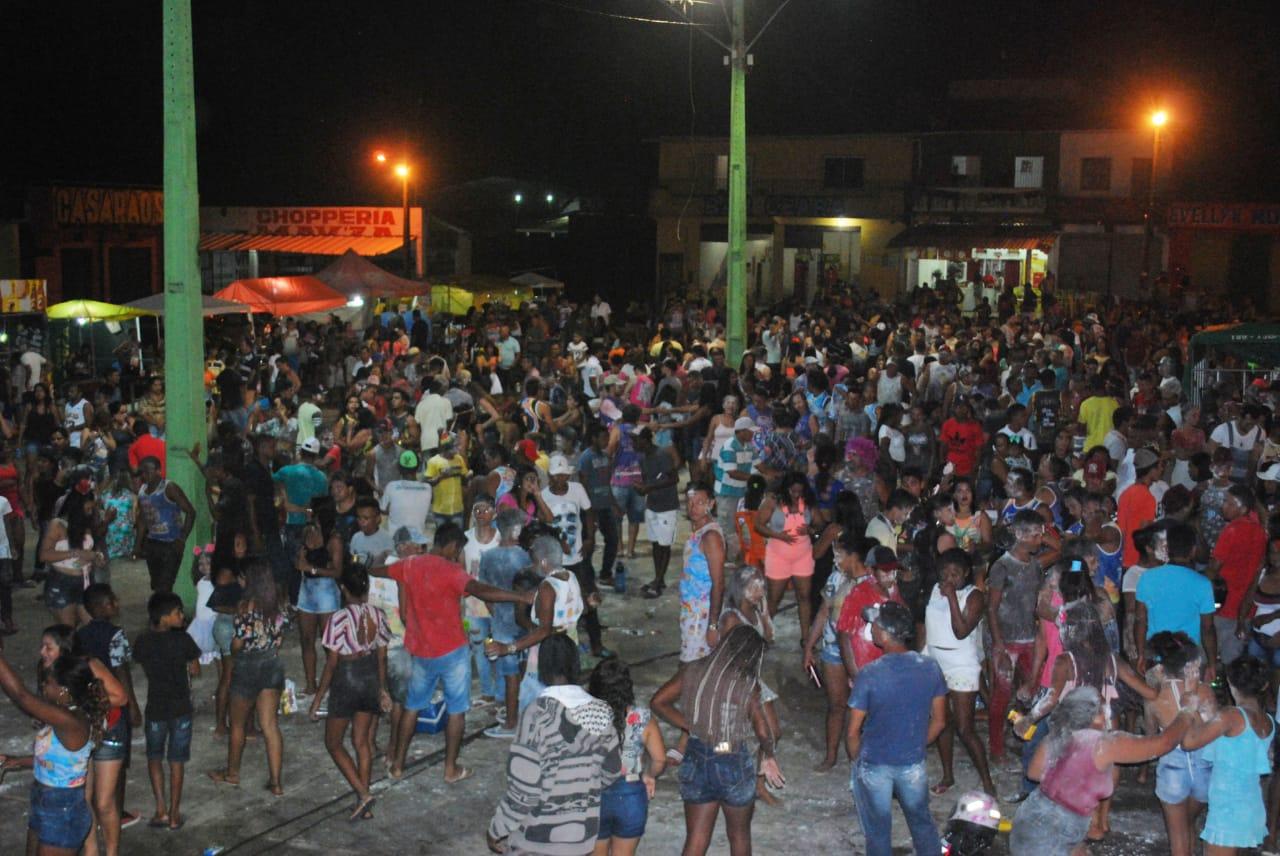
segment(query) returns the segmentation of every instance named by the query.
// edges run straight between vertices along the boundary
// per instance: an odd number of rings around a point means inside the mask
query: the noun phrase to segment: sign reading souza
[[[201,230],[216,232],[241,232],[258,235],[366,238],[400,238],[403,234],[403,209],[388,207],[249,207],[201,208]],[[419,236],[421,232],[421,209],[414,208],[410,210],[410,236]]]
[[[63,225],[160,225],[163,221],[163,191],[133,188],[56,187],[52,190],[56,223]]]

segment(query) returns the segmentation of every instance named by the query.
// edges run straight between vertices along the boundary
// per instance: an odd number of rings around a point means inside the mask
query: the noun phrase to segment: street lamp
[[[1152,240],[1156,182],[1161,132],[1169,119],[1167,111],[1160,109],[1150,114],[1149,121],[1153,129],[1151,167],[1144,219],[1144,236],[1142,260],[1142,278],[1145,283],[1150,283],[1150,265],[1149,254]]]
[[[407,163],[401,162],[394,167],[395,174],[401,179],[402,187],[403,244],[405,277],[411,279],[413,269],[411,256],[410,235],[410,219],[408,183],[411,170]]]
[[[555,197],[553,193],[547,193],[545,197],[546,203],[549,205],[553,205]]]
[[[523,194],[519,192],[516,192],[513,197],[514,201],[516,205],[520,205],[523,201]]]

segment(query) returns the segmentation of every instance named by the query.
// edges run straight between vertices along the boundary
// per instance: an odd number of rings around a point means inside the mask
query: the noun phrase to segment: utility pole
[[[745,77],[746,71],[745,0],[732,0],[730,19],[730,51],[729,62],[731,70],[730,118],[730,141],[728,175],[729,205],[728,230],[728,284],[726,306],[727,325],[726,329],[727,363],[737,367],[746,348],[746,287],[745,248],[747,219]]]
[[[163,91],[164,149],[163,160],[164,220],[164,291],[167,477],[179,485],[197,510],[197,522],[188,545],[208,542],[212,527],[204,498],[203,476],[186,452],[197,442],[206,443],[205,412],[203,394],[203,330],[201,284],[197,254],[199,227],[191,0],[163,0]],[[194,600],[194,588],[186,569],[192,553],[184,548],[182,565],[174,588],[189,605]]]
[[[406,279],[414,279],[416,274],[412,259],[410,232],[409,182],[407,173],[402,180],[403,189],[402,196],[403,236],[404,275]]]

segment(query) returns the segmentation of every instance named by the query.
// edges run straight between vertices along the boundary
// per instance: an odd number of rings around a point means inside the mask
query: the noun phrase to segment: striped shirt
[[[714,490],[717,497],[739,498],[746,494],[746,481],[734,478],[729,474],[736,471],[752,472],[756,457],[756,450],[752,442],[741,443],[736,436],[731,438],[721,446],[714,468],[715,478]]]
[[[382,610],[368,603],[349,605],[333,613],[325,627],[321,646],[342,656],[366,654],[373,651],[378,647],[386,647],[391,637],[386,618]]]

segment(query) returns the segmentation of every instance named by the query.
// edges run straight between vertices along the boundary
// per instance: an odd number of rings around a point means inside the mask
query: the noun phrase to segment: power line
[[[701,28],[703,25],[687,20],[674,20],[628,15],[572,5],[554,0],[533,0],[537,3],[579,13],[618,20],[640,23],[644,23]]]

